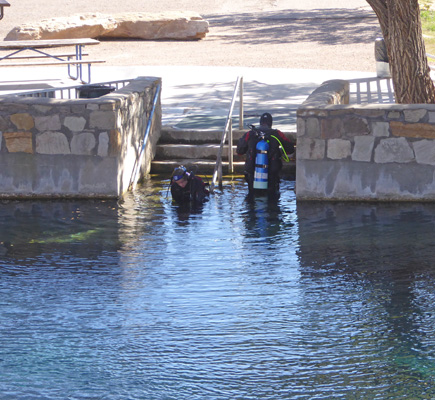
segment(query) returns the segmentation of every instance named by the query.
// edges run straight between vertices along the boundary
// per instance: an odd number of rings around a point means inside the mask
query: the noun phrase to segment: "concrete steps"
[[[199,175],[211,175],[214,170],[221,139],[222,131],[204,130],[205,131],[193,130],[180,130],[163,127],[160,139],[157,145],[156,154],[151,165],[151,174],[162,174],[170,176],[175,168],[180,165],[184,165],[188,169]],[[238,175],[243,174],[245,157],[236,155],[236,144],[240,137],[242,137],[245,131],[235,130],[233,133],[233,147],[232,145],[233,156],[234,174]],[[284,163],[282,174],[290,180],[295,174],[295,161],[288,163]],[[228,145],[225,145],[223,151],[223,174],[228,175]]]

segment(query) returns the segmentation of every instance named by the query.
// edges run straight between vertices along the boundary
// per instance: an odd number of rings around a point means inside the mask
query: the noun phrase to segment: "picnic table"
[[[69,77],[74,80],[80,79],[84,83],[90,82],[91,78],[91,65],[95,63],[103,63],[103,60],[94,60],[84,59],[83,56],[88,55],[83,52],[83,47],[87,45],[96,45],[100,43],[98,40],[87,38],[80,38],[78,39],[64,39],[42,40],[30,40],[4,41],[0,42],[0,50],[9,51],[5,56],[0,56],[0,67],[46,66],[53,65],[67,65]],[[75,52],[53,53],[51,50],[55,48],[62,48],[65,47],[75,47]],[[46,60],[35,62],[7,62],[11,60],[35,59],[36,58],[41,58]],[[88,65],[88,70],[87,77],[83,72],[83,65]],[[32,54],[24,53],[25,51],[30,51]]]
[[[5,0],[0,0],[0,21],[3,18],[4,14],[4,7],[8,7],[11,5]]]

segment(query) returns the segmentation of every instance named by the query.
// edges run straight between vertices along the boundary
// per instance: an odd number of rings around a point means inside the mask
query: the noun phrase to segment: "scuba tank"
[[[265,140],[264,135],[257,144],[256,147],[256,151],[255,168],[253,186],[254,189],[268,189],[268,164],[269,162],[268,157],[269,143]]]

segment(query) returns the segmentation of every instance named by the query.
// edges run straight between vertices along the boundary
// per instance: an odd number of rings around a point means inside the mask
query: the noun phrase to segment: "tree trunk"
[[[435,87],[430,75],[430,69],[428,65],[422,33],[420,11],[418,0],[366,0],[373,9],[378,17],[386,45],[395,93],[396,102],[403,104],[428,103],[435,103]]]

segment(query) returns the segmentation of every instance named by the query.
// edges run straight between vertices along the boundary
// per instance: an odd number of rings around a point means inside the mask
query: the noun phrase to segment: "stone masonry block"
[[[320,138],[320,124],[318,119],[316,118],[309,118],[306,120],[305,131],[305,137],[314,138]]]
[[[372,132],[373,136],[378,137],[389,137],[390,135],[389,128],[390,130],[390,124],[387,122],[373,122],[372,125]]]
[[[84,117],[70,116],[66,116],[64,120],[64,126],[66,126],[70,131],[75,132],[80,132],[84,130],[87,121]]]
[[[321,138],[324,139],[341,138],[343,135],[343,121],[339,118],[334,118],[332,119],[322,119],[321,124]]]
[[[33,118],[30,114],[26,113],[15,113],[17,114],[12,114],[10,117],[11,122],[15,125],[17,129],[29,131],[30,130],[34,127],[34,120]]]
[[[38,112],[36,113],[47,114],[50,110],[51,112],[52,107],[51,106],[37,105],[33,105],[33,108]]]
[[[381,140],[379,144],[375,149],[375,155],[374,159],[375,163],[388,163],[392,162],[401,163],[406,163],[414,161],[414,152],[413,150],[405,138],[402,137],[398,138],[390,138]]]
[[[56,107],[56,110],[58,114],[62,114],[66,115],[71,113],[71,105],[63,105],[65,106],[60,106]]]
[[[404,113],[404,117],[406,122],[418,122],[422,120],[426,115],[427,114],[427,110],[423,109],[412,109],[406,110],[406,109],[402,112]]]
[[[296,156],[299,159],[316,160],[320,160],[324,159],[325,155],[326,144],[324,140],[318,139],[304,138],[300,138],[297,143],[297,147]]]
[[[375,140],[374,136],[356,136],[354,139],[354,148],[352,154],[352,160],[354,161],[371,162],[372,156]]]
[[[122,137],[121,133],[117,130],[111,130],[109,134],[109,156],[115,156],[119,154],[121,147]]]
[[[29,104],[18,103],[0,102],[0,112],[7,112],[9,115],[17,113],[23,113],[28,112],[29,108]]]
[[[355,136],[366,135],[369,133],[369,129],[367,121],[365,118],[363,118],[355,116],[351,116],[351,117],[346,118],[343,120],[344,130],[344,135],[347,137],[351,137]]]
[[[21,152],[33,154],[33,150],[32,133],[30,132],[3,132],[3,136],[5,140],[6,147],[9,153],[16,153]]]
[[[91,112],[90,117],[89,123],[91,128],[95,128],[104,130],[115,129],[117,121],[117,114],[112,111],[103,111],[97,110]]]
[[[87,104],[86,107],[87,110],[93,110],[91,111],[98,110],[99,110],[99,105],[94,103],[89,103],[91,104]]]
[[[126,107],[122,104],[119,104],[119,100],[118,102],[114,102],[104,103],[98,106],[101,111],[113,111],[119,108],[124,108]]]
[[[392,135],[401,137],[424,138],[435,138],[435,125],[420,123],[409,124],[396,121],[391,121],[390,124]]]
[[[71,153],[78,155],[91,155],[96,145],[96,140],[93,133],[89,132],[79,133],[74,135],[71,141]]]
[[[335,160],[348,158],[351,154],[351,143],[349,140],[339,139],[332,139],[327,142],[327,157]]]
[[[6,118],[1,116],[0,117],[0,131],[5,131],[8,127],[8,122]]]
[[[297,116],[306,117],[326,117],[328,116],[328,112],[324,110],[318,109],[313,109],[307,108],[309,109],[302,109],[302,108],[297,110]]]
[[[36,135],[36,153],[43,154],[58,154],[62,155],[66,154],[70,154],[70,148],[68,140],[64,134],[61,132],[48,131],[43,133]]]
[[[435,140],[420,140],[412,143],[414,149],[416,160],[418,164],[422,164],[435,165]]]
[[[350,108],[346,106],[345,108],[332,109],[328,110],[329,112],[329,117],[335,118],[336,117],[340,117],[348,115],[354,112],[354,108]]]
[[[373,119],[374,118],[383,118],[385,114],[385,112],[384,110],[380,110],[368,108],[367,109],[361,108],[355,108],[354,111],[356,115],[366,117]]]
[[[52,115],[39,117],[35,117],[35,126],[37,130],[41,132],[48,131],[58,131],[62,128],[61,127],[60,119],[58,114],[57,114]]]
[[[73,114],[77,114],[81,115],[85,113],[86,107],[86,105],[84,104],[78,104],[76,105],[72,105],[71,107],[71,111]]]
[[[98,140],[98,144],[97,155],[101,157],[106,157],[108,156],[109,146],[109,136],[107,132],[100,132]]]
[[[388,114],[388,119],[399,119],[401,115],[402,114],[398,111],[390,111]]]
[[[304,119],[302,118],[297,118],[297,136],[300,137],[305,135],[305,128],[306,124]]]

